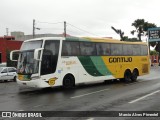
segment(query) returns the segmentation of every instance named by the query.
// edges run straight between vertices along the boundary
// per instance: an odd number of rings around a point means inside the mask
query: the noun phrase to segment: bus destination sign
[[[157,28],[149,28],[148,31],[148,41],[151,42],[160,41],[160,27],[155,27]]]

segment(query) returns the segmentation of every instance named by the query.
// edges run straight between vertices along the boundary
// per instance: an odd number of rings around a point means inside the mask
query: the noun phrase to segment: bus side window
[[[62,56],[68,56],[68,55],[67,42],[64,41],[63,43],[62,50]]]
[[[133,55],[137,56],[142,54],[141,53],[140,45],[133,45]]]
[[[148,47],[144,45],[141,45],[141,55],[144,56],[148,55]]]
[[[125,55],[129,55],[129,56],[133,55],[133,49],[132,51],[133,47],[133,46],[129,44],[123,44],[123,54]]]
[[[110,44],[108,43],[97,43],[96,45],[97,51],[97,55],[102,55],[102,56],[106,55],[110,55]]]
[[[103,48],[101,43],[97,43],[96,47],[97,49],[97,55],[104,55],[105,53],[104,48]]]
[[[79,55],[79,42],[69,41],[65,41],[63,42],[62,51],[62,56],[75,56]]]
[[[118,55],[122,55],[123,54],[122,49],[122,44],[111,44],[111,55],[115,56]]]
[[[95,56],[97,51],[96,52],[96,48],[95,43],[87,42],[80,42],[80,47],[81,55],[85,55],[83,56],[88,55]]]
[[[78,56],[79,54],[79,42],[71,42],[72,54],[74,56]]]

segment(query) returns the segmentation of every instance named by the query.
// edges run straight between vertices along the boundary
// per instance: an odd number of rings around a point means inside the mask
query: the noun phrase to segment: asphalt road
[[[70,90],[65,90],[60,87],[56,88],[48,89],[20,89],[15,82],[10,82],[0,83],[0,111],[87,111],[144,111],[160,111],[160,74],[159,76],[160,71],[160,67],[152,67],[149,75],[139,77],[137,82],[129,83],[124,83],[119,81],[115,81],[107,84],[101,83],[91,84],[78,86],[74,89]],[[62,119],[66,120],[67,119],[81,119],[90,120],[109,119],[121,120],[125,119],[129,120],[136,119],[142,119],[142,117],[100,117],[91,116],[87,117],[62,117],[36,118],[39,120],[43,120]],[[158,117],[145,117],[145,119],[158,119]],[[5,120],[8,118],[0,118]]]

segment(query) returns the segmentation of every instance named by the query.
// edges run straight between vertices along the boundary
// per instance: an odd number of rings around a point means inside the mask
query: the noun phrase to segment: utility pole
[[[64,21],[64,37],[66,37],[66,21]]]
[[[8,33],[9,29],[7,27],[6,29],[6,33],[7,37],[8,35],[9,31]]]
[[[33,19],[33,38],[35,38],[35,19]]]

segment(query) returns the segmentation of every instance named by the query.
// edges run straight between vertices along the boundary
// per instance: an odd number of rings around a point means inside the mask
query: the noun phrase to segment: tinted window
[[[117,55],[122,55],[122,44],[111,44],[111,55],[114,55],[112,56]]]
[[[141,49],[140,45],[133,45],[133,55],[138,56],[136,55],[141,55]]]
[[[80,42],[80,49],[81,55],[89,55],[93,56],[96,55],[96,50],[95,43],[85,42]]]
[[[141,55],[148,55],[148,46],[142,45],[141,46]]]
[[[97,43],[96,45],[97,51],[97,55],[110,55],[110,44],[104,43]]]
[[[133,55],[133,50],[131,49],[133,49],[132,45],[124,44],[123,45],[123,55]]]
[[[62,50],[62,56],[78,56],[80,54],[79,49],[79,42],[75,42],[63,41]]]

